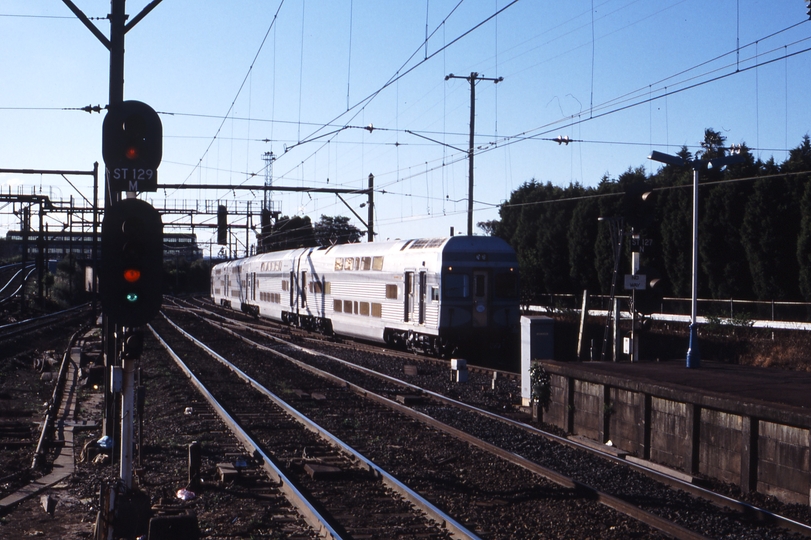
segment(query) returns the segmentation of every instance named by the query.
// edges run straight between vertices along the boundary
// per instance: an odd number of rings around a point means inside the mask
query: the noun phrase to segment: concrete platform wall
[[[542,362],[551,379],[551,401],[549,409],[543,412],[543,421],[556,426],[574,435],[584,436],[602,443],[611,440],[613,445],[636,456],[694,475],[702,475],[740,486],[743,491],[756,491],[775,496],[785,502],[808,504],[811,485],[811,415],[761,404],[752,404],[705,394],[594,373],[584,373],[561,364]]]

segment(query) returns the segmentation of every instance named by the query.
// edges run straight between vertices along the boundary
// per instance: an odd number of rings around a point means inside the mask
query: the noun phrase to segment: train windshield
[[[518,276],[514,273],[497,273],[495,276],[495,294],[496,298],[509,299],[515,299],[519,298],[519,281]]]
[[[469,297],[469,276],[460,274],[449,274],[444,276],[443,275],[442,290],[443,298],[450,299],[465,298]]]

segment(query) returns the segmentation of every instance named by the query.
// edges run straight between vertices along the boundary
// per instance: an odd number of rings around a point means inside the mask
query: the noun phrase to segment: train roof
[[[500,260],[515,259],[515,252],[511,246],[501,238],[489,236],[455,236],[453,237],[419,238],[381,242],[375,242],[344,244],[337,244],[329,247],[303,248],[266,253],[252,257],[252,260],[278,260],[311,251],[313,255],[346,257],[353,256],[366,256],[385,255],[398,252],[409,253],[442,253],[445,257],[480,252],[499,256]],[[233,265],[239,265],[246,259],[239,259],[220,264],[227,267]]]

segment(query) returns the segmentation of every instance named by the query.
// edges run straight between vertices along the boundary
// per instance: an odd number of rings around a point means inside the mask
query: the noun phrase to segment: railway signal
[[[217,215],[217,245],[228,245],[227,215],[227,207],[223,205],[219,205]]]
[[[145,192],[157,192],[157,170],[162,158],[162,124],[158,115],[150,106],[139,101],[125,101],[109,106],[103,124],[102,151],[111,189],[115,191]]]
[[[643,182],[637,182],[630,185],[626,190],[621,203],[622,207],[622,214],[627,224],[634,229],[638,231],[653,223],[655,208],[655,203],[652,189]]]
[[[641,282],[641,286],[635,287],[633,299],[634,304],[634,308],[639,314],[648,315],[660,311],[663,299],[666,282],[655,268],[641,267],[638,272],[637,276]]]
[[[107,208],[102,224],[102,261],[100,279],[100,290],[103,310],[114,324],[129,327],[144,325],[157,314],[162,304],[163,226],[159,212],[146,202],[136,199],[124,199]]]

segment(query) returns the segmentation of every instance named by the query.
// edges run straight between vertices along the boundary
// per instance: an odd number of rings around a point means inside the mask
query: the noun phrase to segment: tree
[[[335,216],[333,217],[322,215],[320,219],[313,227],[315,239],[318,245],[325,247],[337,244],[355,243],[360,241],[363,232],[349,222],[349,218],[342,216]]]
[[[596,291],[599,285],[597,272],[593,262],[595,258],[595,245],[598,232],[598,226],[599,208],[596,199],[584,199],[577,202],[572,213],[567,232],[569,264],[569,277],[573,286],[577,290],[587,290]]]
[[[797,242],[797,258],[799,269],[799,288],[803,298],[807,301],[811,301],[811,182],[807,182],[801,203],[801,216],[800,231]]]
[[[478,228],[488,236],[497,236],[497,229],[499,225],[499,220],[487,220],[489,221],[478,222],[477,224]]]
[[[799,288],[803,298],[807,301],[811,301],[811,181],[811,175],[800,175],[797,180],[805,185],[800,204],[800,228],[797,241],[797,261],[799,269]],[[811,140],[806,134],[800,146],[790,151],[789,158],[783,166],[785,172],[796,172],[811,171]]]
[[[751,182],[733,182],[710,186],[702,190],[700,199],[702,208],[700,219],[699,251],[702,276],[700,286],[711,298],[751,298],[752,284],[746,252],[741,234],[744,215],[742,211],[751,193]],[[738,177],[751,177],[757,174],[758,166],[747,148],[743,145],[742,152],[746,159],[744,164],[730,167],[725,174],[724,179],[732,179]]]
[[[270,235],[262,238],[261,252],[299,248],[300,247],[313,247],[317,245],[312,224],[309,216],[294,216],[291,218],[287,216],[282,216],[276,220],[272,227]]]
[[[51,296],[56,303],[62,307],[67,307],[78,304],[85,300],[87,294],[84,290],[84,270],[77,260],[75,254],[68,254],[56,264],[56,275],[47,274],[46,280],[50,282],[53,287],[51,291]]]
[[[784,178],[768,178],[755,181],[753,191],[747,202],[742,228],[743,244],[746,251],[755,297],[760,300],[779,300],[798,297],[799,270],[797,266],[797,239],[799,235],[799,206],[791,185],[791,181]]]
[[[706,128],[704,135],[704,140],[700,143],[702,150],[697,153],[696,158],[697,160],[708,161],[715,158],[725,156],[725,149],[724,145],[726,141],[726,137],[721,134],[721,133],[710,128]]]
[[[614,266],[614,247],[605,221],[598,222],[596,217],[623,218],[623,195],[629,187],[643,181],[653,189],[653,220],[637,226],[648,241],[640,264],[661,271],[672,296],[689,297],[692,286],[692,195],[693,171],[690,165],[681,166],[665,165],[648,178],[642,168],[630,168],[615,180],[605,175],[596,187],[586,188],[575,183],[565,188],[532,180],[519,187],[499,210],[499,219],[478,224],[483,231],[504,238],[517,251],[522,278],[523,299],[536,302],[540,295],[588,290],[609,293]],[[772,158],[765,162],[755,159],[743,144],[744,162],[722,169],[706,167],[708,160],[727,155],[726,137],[714,129],[706,129],[700,149],[694,155],[684,146],[677,154],[688,163],[699,159],[701,185],[699,193],[699,296],[715,298],[811,299],[811,186],[811,138],[805,136],[800,145],[789,152],[789,158],[781,165]],[[627,273],[630,252],[627,241],[620,257],[620,274]]]

